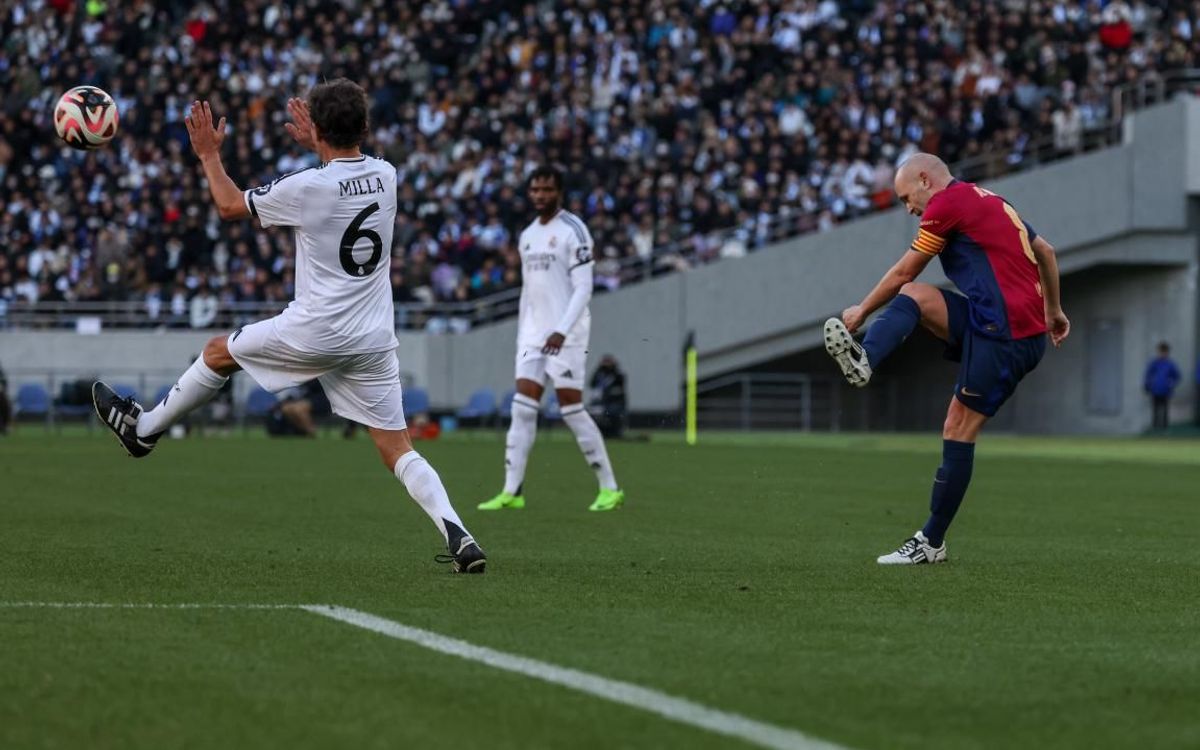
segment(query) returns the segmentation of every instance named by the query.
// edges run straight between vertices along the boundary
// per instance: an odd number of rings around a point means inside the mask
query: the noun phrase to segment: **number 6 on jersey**
[[[373,214],[380,210],[380,205],[376,202],[369,205],[356,215],[343,234],[340,245],[340,259],[343,269],[352,276],[359,277],[370,275],[376,268],[382,256],[383,244],[380,235],[372,229],[362,228],[362,224]],[[355,243],[361,238],[366,238],[372,245],[370,257],[363,263],[358,263],[354,257]]]

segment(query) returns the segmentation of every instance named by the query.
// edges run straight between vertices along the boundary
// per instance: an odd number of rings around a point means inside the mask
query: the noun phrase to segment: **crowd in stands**
[[[345,76],[364,84],[371,100],[372,130],[365,149],[394,163],[400,172],[392,277],[396,301],[468,301],[520,284],[516,236],[531,217],[523,191],[525,176],[540,162],[558,163],[570,172],[568,208],[586,219],[596,242],[598,287],[615,288],[631,273],[674,269],[742,253],[782,236],[820,229],[890,205],[895,164],[917,149],[939,153],[949,161],[981,158],[992,176],[1022,166],[1042,140],[1060,155],[1080,150],[1086,134],[1109,124],[1112,88],[1153,71],[1198,66],[1200,2],[1092,0],[749,0],[431,0],[248,0],[170,1],[10,0],[0,28],[0,300],[138,300],[152,319],[167,316],[203,327],[210,311],[230,302],[285,302],[293,293],[294,248],[288,232],[217,220],[181,120],[188,102],[201,97],[230,122],[224,160],[235,182],[247,189],[316,160],[293,145],[283,129],[285,101],[326,77]],[[121,131],[107,149],[73,152],[55,139],[49,116],[59,94],[80,83],[109,90],[120,107]]]

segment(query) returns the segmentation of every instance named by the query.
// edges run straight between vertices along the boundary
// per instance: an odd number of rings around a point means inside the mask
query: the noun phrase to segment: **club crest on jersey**
[[[558,237],[552,236],[549,241],[549,246],[552,248],[556,247],[557,243],[557,238]]]

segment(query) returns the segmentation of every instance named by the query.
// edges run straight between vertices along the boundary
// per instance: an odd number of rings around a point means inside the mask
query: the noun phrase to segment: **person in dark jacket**
[[[1168,427],[1169,417],[1169,402],[1181,378],[1180,370],[1170,357],[1170,347],[1165,341],[1158,344],[1158,355],[1148,364],[1144,378],[1144,389],[1151,396],[1153,405],[1153,429],[1164,430]]]
[[[620,438],[623,434],[626,420],[627,406],[625,387],[625,377],[613,355],[605,355],[589,381],[594,394],[589,408],[603,435],[607,438]]]
[[[12,415],[12,409],[7,392],[7,382],[6,377],[2,368],[0,368],[0,435],[7,435]]]

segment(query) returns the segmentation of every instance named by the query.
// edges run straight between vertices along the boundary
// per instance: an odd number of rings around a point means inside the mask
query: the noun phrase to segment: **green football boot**
[[[621,490],[603,490],[603,488],[589,508],[590,511],[606,511],[618,509],[624,503],[625,497],[625,493]]]
[[[522,495],[513,495],[505,492],[501,492],[490,500],[481,503],[476,507],[480,510],[524,509],[525,502]]]

